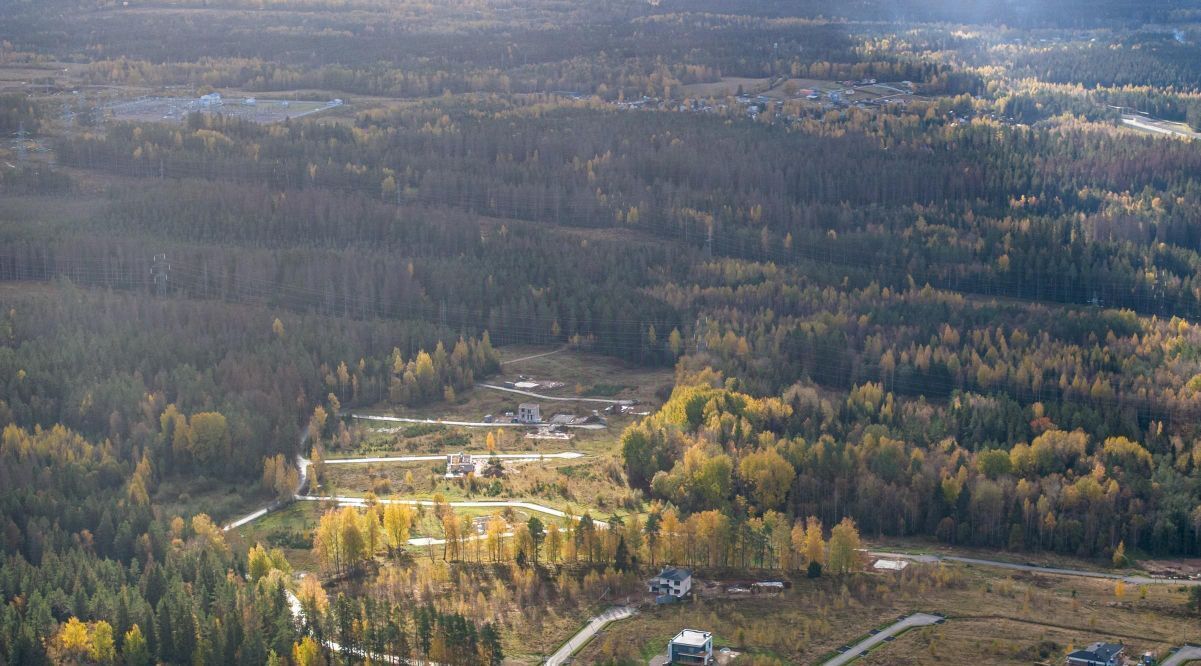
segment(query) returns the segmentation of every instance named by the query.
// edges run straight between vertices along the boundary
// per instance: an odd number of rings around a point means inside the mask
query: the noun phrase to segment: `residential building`
[[[668,595],[678,598],[682,598],[690,592],[692,585],[692,576],[690,570],[682,568],[668,567],[662,570],[660,574],[648,582],[649,592],[658,595]]]
[[[477,469],[477,465],[470,454],[460,453],[447,455],[446,476],[452,478],[464,476],[470,473],[475,473]]]
[[[1068,666],[1115,666],[1125,663],[1124,655],[1125,645],[1113,643],[1096,642],[1084,649],[1076,650],[1068,654],[1066,662]]]
[[[684,629],[671,640],[668,645],[668,660],[670,664],[705,665],[713,663],[712,633],[689,629]]]
[[[518,408],[517,415],[517,420],[522,423],[541,423],[540,405],[536,403],[521,403]]]

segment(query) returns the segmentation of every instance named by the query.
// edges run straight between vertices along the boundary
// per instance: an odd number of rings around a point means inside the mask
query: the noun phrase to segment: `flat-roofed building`
[[[690,629],[684,629],[669,642],[668,649],[668,660],[670,664],[705,665],[713,663],[712,633],[708,632]]]

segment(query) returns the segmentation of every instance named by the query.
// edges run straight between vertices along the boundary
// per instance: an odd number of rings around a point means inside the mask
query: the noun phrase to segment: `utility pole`
[[[24,128],[22,121],[19,125],[16,135],[16,140],[18,157],[20,162],[25,162],[27,158],[27,148],[26,144],[27,140],[27,133]]]
[[[151,270],[153,281],[157,295],[161,297],[166,295],[171,267],[166,254],[154,254]]]

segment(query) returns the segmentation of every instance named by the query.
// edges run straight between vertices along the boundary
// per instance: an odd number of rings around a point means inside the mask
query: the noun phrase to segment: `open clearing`
[[[110,119],[121,121],[150,122],[158,121],[183,122],[190,113],[218,114],[264,124],[280,122],[290,118],[297,118],[340,107],[341,103],[314,101],[273,100],[252,98],[231,99],[212,104],[205,104],[196,98],[151,96],[131,100],[116,102],[103,108]]]
[[[869,629],[885,627],[918,610],[936,611],[948,617],[946,624],[912,629],[853,663],[888,665],[963,663],[962,656],[970,654],[974,663],[1003,664],[1060,663],[1069,646],[1078,647],[1099,640],[1122,640],[1135,655],[1147,649],[1162,654],[1197,637],[1196,620],[1184,611],[1186,593],[1176,586],[1128,586],[1119,599],[1111,581],[1027,574],[953,564],[944,566],[913,564],[902,575],[865,573],[842,578],[792,578],[793,587],[780,595],[700,595],[694,601],[676,605],[643,607],[637,623],[616,623],[579,653],[580,663],[597,663],[634,647],[636,655],[645,660],[662,651],[666,642],[684,626],[713,632],[715,649],[726,646],[736,651],[774,656],[786,663],[819,663],[838,654],[837,648],[862,637]],[[720,576],[722,572],[701,570],[696,573],[702,590],[706,579]]]
[[[1152,133],[1193,139],[1201,136],[1185,123],[1167,121],[1139,115],[1123,115],[1121,122],[1125,126]]]
[[[723,77],[720,81],[705,83],[686,84],[682,86],[680,91],[683,95],[691,97],[723,97],[735,95],[741,86],[744,94],[756,94],[764,92],[770,87],[771,79],[767,78]]]

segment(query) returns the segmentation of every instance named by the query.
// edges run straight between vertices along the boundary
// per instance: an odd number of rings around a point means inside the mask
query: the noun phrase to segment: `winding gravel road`
[[[1160,662],[1160,666],[1179,666],[1194,661],[1201,661],[1201,646],[1191,645],[1181,648],[1167,658]]]
[[[348,458],[329,458],[324,461],[325,465],[352,464],[399,463],[445,461],[447,455],[423,455],[421,456],[391,456]],[[556,452],[558,453],[498,454],[490,454],[486,453],[470,454],[473,458],[481,458],[486,459],[494,457],[502,460],[535,461],[546,459],[575,459],[583,457],[584,453],[576,452]]]
[[[916,613],[902,619],[877,633],[869,636],[851,647],[845,652],[823,663],[822,666],[841,666],[858,658],[864,653],[879,644],[885,641],[888,637],[895,636],[911,628],[933,625],[944,618],[924,613]]]
[[[1148,584],[1164,584],[1188,586],[1201,586],[1201,580],[1186,580],[1154,577],[1141,575],[1125,575],[1114,573],[1076,569],[1041,566],[950,555],[922,554],[911,554],[887,552],[869,552],[870,556],[894,559],[903,559],[924,563],[934,563],[945,561],[982,566],[1057,575],[1121,580],[1127,583],[1139,585]]]
[[[448,506],[460,508],[517,508],[562,518],[569,517],[566,512],[546,506],[530,502],[520,501],[489,500],[479,501],[456,501],[446,502]],[[296,501],[332,501],[344,506],[367,506],[366,498],[350,496],[330,496],[296,495]],[[400,504],[414,506],[434,506],[435,502],[431,500],[377,499],[378,504]],[[607,522],[594,518],[593,523],[600,528],[605,528],[609,526]]]
[[[635,403],[631,400],[621,400],[597,398],[575,397],[562,397],[550,396],[517,389],[494,385],[481,383],[477,383],[476,387],[511,393],[540,399],[549,401],[572,402],[587,402],[611,405],[631,405]]]
[[[573,654],[594,637],[596,633],[612,622],[630,617],[636,613],[635,609],[625,606],[612,607],[600,615],[593,617],[585,627],[562,646],[545,662],[546,666],[559,666],[567,662]]]

